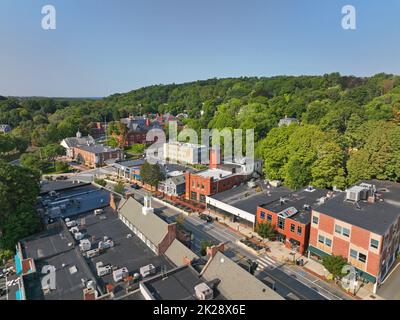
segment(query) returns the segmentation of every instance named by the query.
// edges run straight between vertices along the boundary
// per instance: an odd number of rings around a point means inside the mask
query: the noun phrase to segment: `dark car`
[[[132,188],[137,190],[140,189],[139,185],[137,184],[132,184],[131,186]]]
[[[210,216],[205,214],[201,214],[200,216],[200,220],[201,219],[207,222],[207,223],[211,223],[213,222],[213,218]]]

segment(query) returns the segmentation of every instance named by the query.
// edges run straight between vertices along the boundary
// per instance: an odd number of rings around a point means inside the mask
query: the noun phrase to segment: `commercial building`
[[[394,264],[400,249],[400,184],[373,180],[364,182],[349,189],[333,199],[313,210],[310,237],[309,253],[311,257],[321,258],[327,255],[336,255],[343,256],[349,263],[355,267],[359,276],[365,280],[375,284],[374,288],[375,292],[387,275]]]
[[[179,197],[185,194],[186,190],[186,179],[184,174],[180,174],[175,176],[169,177],[164,181],[159,183],[158,191],[165,193],[167,196],[174,197]]]
[[[233,187],[238,186],[246,179],[246,176],[229,171],[216,168],[212,168],[214,169],[209,169],[195,173],[185,173],[186,181],[186,192],[185,197],[190,200],[195,201],[206,204],[206,197],[220,193],[233,188]]]
[[[310,236],[311,210],[326,202],[329,202],[334,196],[333,192],[321,189],[316,189],[311,186],[283,196],[278,199],[259,205],[257,209],[257,223],[268,223],[272,225],[278,233],[278,240],[284,243],[286,247],[297,251],[302,254],[307,250]]]
[[[76,132],[76,137],[72,137],[66,138],[61,141],[61,146],[63,146],[66,150],[66,156],[72,159],[74,158],[74,148],[84,145],[94,145],[95,143],[95,139],[91,136],[90,135],[85,137],[83,137],[81,132],[78,130],[77,134]]]
[[[187,164],[193,165],[194,164],[208,164],[209,160],[209,149],[207,146],[195,144],[186,143],[178,142],[170,142],[164,144],[163,149],[163,159],[168,162]]]
[[[239,223],[244,226],[254,229],[256,220],[257,207],[262,204],[279,199],[281,197],[290,193],[289,189],[283,186],[275,187],[261,181],[250,181],[235,188],[219,193],[210,196],[206,196],[207,209],[213,212],[213,213],[231,218],[233,222]]]

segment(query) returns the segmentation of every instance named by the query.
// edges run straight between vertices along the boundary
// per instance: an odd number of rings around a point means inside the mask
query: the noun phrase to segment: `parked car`
[[[200,220],[201,219],[207,222],[207,223],[211,223],[213,222],[213,218],[210,216],[205,214],[201,214],[200,216]]]
[[[140,189],[139,185],[135,183],[131,185],[131,189],[132,188],[136,190]]]

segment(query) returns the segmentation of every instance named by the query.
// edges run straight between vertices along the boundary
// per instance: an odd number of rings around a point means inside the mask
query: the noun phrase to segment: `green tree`
[[[207,240],[202,240],[200,243],[201,250],[200,251],[201,255],[204,256],[207,254],[207,248],[212,246],[213,245],[211,241]]]
[[[276,232],[272,224],[268,223],[260,223],[256,225],[256,231],[262,238],[267,239],[271,239],[275,237],[276,236]]]
[[[322,263],[325,268],[336,278],[340,278],[344,274],[342,272],[343,268],[347,263],[347,262],[342,256],[338,256],[333,255],[329,256],[325,256],[323,259]]]
[[[159,165],[155,164],[151,164],[146,161],[141,168],[141,176],[142,182],[149,185],[153,187],[157,187],[160,181],[164,180],[164,176]]]
[[[119,193],[117,194],[125,195],[125,188],[123,183],[121,182],[120,182],[114,186],[114,192]]]

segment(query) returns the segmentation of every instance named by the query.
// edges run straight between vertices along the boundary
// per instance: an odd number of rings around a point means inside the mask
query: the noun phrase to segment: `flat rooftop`
[[[100,208],[109,206],[110,194],[106,189],[98,188],[90,184],[75,184],[74,187],[57,191],[57,196],[52,196],[49,194],[42,196],[42,202],[44,213],[42,218],[49,219],[47,218],[57,219],[61,217],[68,217],[80,214]]]
[[[24,257],[34,258],[36,267],[39,277],[26,277],[24,281],[27,300],[83,300],[83,288],[82,279],[89,280],[95,280],[95,276],[91,271],[77,247],[70,246],[74,241],[68,230],[60,224],[52,226],[49,230],[21,241],[22,249]],[[56,269],[56,290],[52,291],[47,294],[43,292],[41,284],[43,277],[41,271],[44,266],[54,266]],[[71,274],[70,267],[75,269]]]
[[[120,268],[126,267],[131,275],[135,273],[139,273],[139,269],[144,266],[151,264],[155,266],[158,273],[162,269],[169,270],[175,267],[165,256],[158,256],[145,244],[119,219],[117,214],[111,208],[107,208],[104,214],[99,216],[92,214],[88,214],[84,216],[85,222],[85,226],[84,230],[89,236],[95,240],[92,245],[97,246],[99,241],[106,236],[114,241],[115,246],[99,256],[88,260],[89,266],[93,272],[96,272],[96,263],[101,261],[105,265],[109,265]],[[120,295],[125,295],[124,284],[115,284],[110,274],[99,279],[100,286],[104,286],[107,284],[111,284],[115,286],[114,293],[117,299]],[[131,234],[130,238],[126,237]]]
[[[277,199],[290,193],[290,189],[283,186],[279,187],[269,187],[265,183],[261,182],[257,182],[255,187],[249,187],[247,183],[218,194],[210,196],[211,199],[214,199],[222,202],[249,213],[255,215],[258,206],[267,202],[273,201]],[[260,193],[258,191],[261,189]]]
[[[326,197],[329,191],[324,189],[312,188],[305,187],[301,189],[289,194],[283,196],[278,199],[265,203],[259,206],[265,209],[273,212],[277,214],[293,208],[297,209],[297,213],[293,214],[290,218],[303,224],[308,224],[311,220],[311,210],[319,206],[320,204],[319,199]],[[310,207],[310,209],[305,209],[306,205]],[[328,202],[332,200],[327,200]]]
[[[42,180],[40,186],[40,194],[43,195],[52,191],[63,191],[71,188],[75,188],[78,186],[84,186],[89,184],[90,183],[80,182],[75,182],[67,180],[61,181],[50,181]]]
[[[204,171],[199,171],[201,172],[196,173],[196,175],[206,178],[212,178],[216,181],[223,179],[229,176],[233,175],[231,171],[224,170],[220,169],[216,168],[218,169],[208,169]]]
[[[374,203],[369,203],[366,201],[358,201],[359,208],[355,203],[346,201],[346,193],[342,193],[333,199],[318,207],[316,211],[334,218],[373,232],[380,235],[384,235],[393,223],[399,219],[400,215],[400,184],[386,181],[371,180],[369,181],[362,181],[376,186],[376,193],[382,197],[383,201],[377,201]]]
[[[207,280],[201,277],[197,271],[191,267],[184,267],[178,269],[170,274],[166,277],[158,277],[153,280],[150,280],[144,283],[152,295],[158,300],[197,300],[194,289],[198,284],[207,283]],[[216,291],[214,291],[214,299],[219,300],[224,300],[223,296]]]
[[[99,241],[103,240],[105,236],[114,241],[115,246],[107,250],[99,256],[89,259],[83,256],[79,249],[79,241],[75,241],[63,222],[58,222],[49,226],[49,230],[21,241],[23,256],[33,258],[40,276],[36,278],[30,277],[25,280],[26,295],[28,300],[83,300],[83,286],[82,280],[94,280],[101,292],[105,293],[105,285],[110,284],[114,285],[114,293],[115,299],[144,299],[140,293],[127,296],[125,283],[114,283],[112,275],[108,275],[98,278],[96,270],[96,263],[101,261],[105,265],[110,265],[116,268],[126,267],[131,275],[138,272],[141,267],[151,264],[155,266],[158,273],[162,270],[170,270],[176,267],[164,256],[157,256],[136,236],[119,219],[115,211],[108,206],[102,215],[94,216],[93,211],[70,218],[79,221],[81,225],[79,228],[92,243],[92,249],[97,248]],[[40,273],[42,266],[50,265],[56,267],[56,289],[45,295],[40,284],[43,277]],[[70,267],[74,268],[71,274]]]

